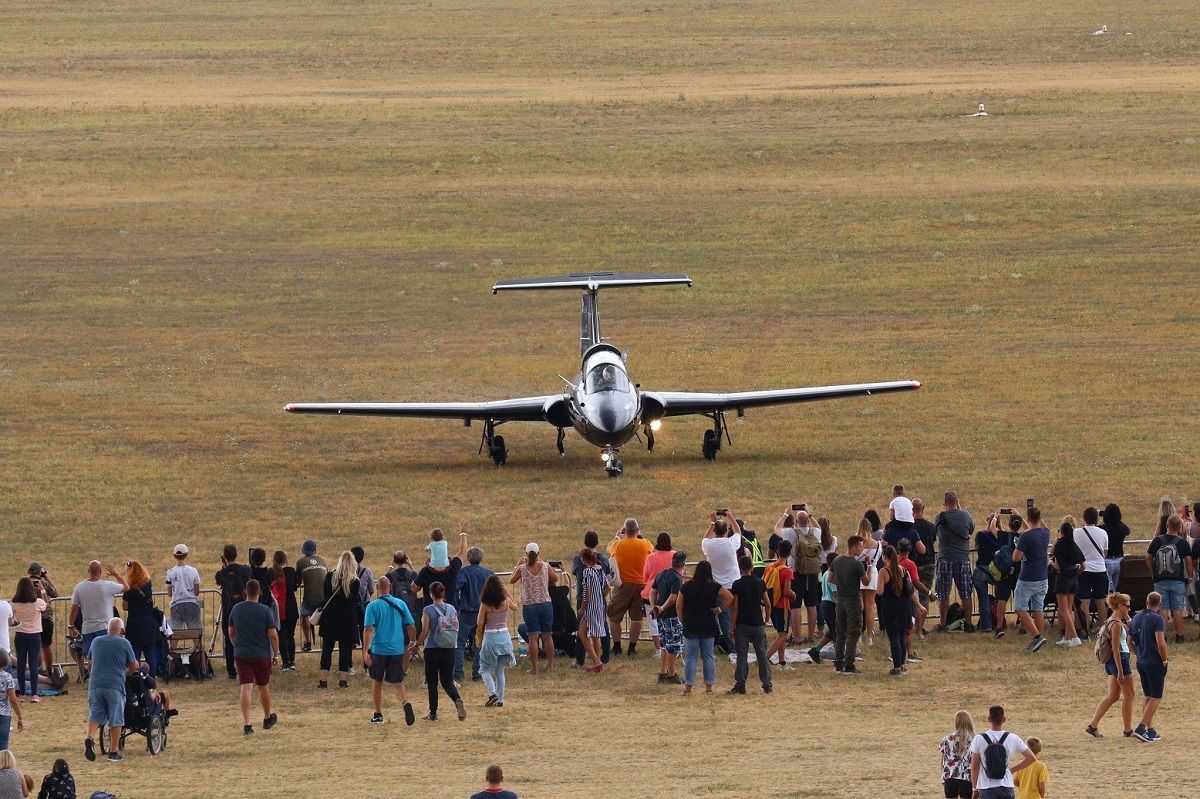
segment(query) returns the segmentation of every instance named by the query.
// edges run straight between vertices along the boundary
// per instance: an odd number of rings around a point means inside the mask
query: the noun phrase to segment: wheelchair
[[[140,735],[146,737],[147,749],[151,755],[157,755],[167,748],[167,731],[169,719],[161,703],[153,700],[141,674],[135,673],[127,678],[126,687],[125,723],[119,741],[119,749],[124,750],[126,739],[132,735]],[[109,727],[101,726],[99,733],[99,744],[101,752],[107,754],[109,749]]]

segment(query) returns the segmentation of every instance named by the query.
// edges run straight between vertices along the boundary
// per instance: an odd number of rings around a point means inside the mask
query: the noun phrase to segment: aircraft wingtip
[[[284,410],[289,413],[294,413],[295,411],[294,406],[291,404],[286,404]]]
[[[919,381],[913,381],[914,383],[914,389],[918,389],[922,388],[922,383]]]

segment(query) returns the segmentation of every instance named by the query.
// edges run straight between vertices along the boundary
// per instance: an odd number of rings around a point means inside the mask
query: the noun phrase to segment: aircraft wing
[[[481,402],[406,402],[322,403],[291,403],[285,406],[285,410],[291,413],[311,413],[341,415],[366,415],[403,417],[460,419],[467,423],[472,420],[517,421],[545,421],[547,405],[562,398],[560,394]]]
[[[863,396],[919,389],[922,384],[917,381],[894,381],[833,386],[724,393],[663,392],[648,391],[643,394],[644,413],[649,421],[656,417],[654,412],[661,411],[656,418],[696,414],[706,414],[718,411],[741,411],[747,408],[833,399],[856,396]]]

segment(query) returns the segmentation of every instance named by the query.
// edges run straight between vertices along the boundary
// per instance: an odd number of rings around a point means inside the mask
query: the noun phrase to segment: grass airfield
[[[296,551],[311,536],[328,552],[360,542],[377,568],[393,548],[418,549],[430,527],[469,523],[493,568],[510,568],[529,539],[565,559],[588,527],[607,532],[629,514],[695,552],[708,509],[728,505],[763,532],[793,499],[819,507],[844,541],[865,507],[882,507],[897,479],[928,500],[953,487],[976,517],[1031,496],[1053,517],[1115,499],[1138,537],[1149,535],[1160,495],[1196,497],[1197,358],[1200,68],[1193,8],[1175,1],[1107,11],[1071,0],[1057,5],[846,4],[191,4],[185,8],[33,3],[8,12],[0,57],[0,553],[11,582],[34,555],[66,589],[90,557],[141,558],[160,575],[177,540],[191,545],[208,580],[225,541]],[[569,670],[542,680],[515,674],[504,711],[485,714],[478,685],[467,686],[468,722],[442,721],[435,739],[395,724],[370,729],[367,684],[318,696],[312,662],[276,682],[282,725],[243,743],[229,685],[183,686],[169,751],[149,769],[144,753],[117,768],[84,764],[79,748],[82,693],[34,707],[13,746],[22,765],[43,771],[65,751],[83,788],[144,797],[170,772],[183,797],[239,790],[469,793],[497,760],[520,795],[744,795],[781,791],[772,763],[786,751],[786,796],[937,795],[937,745],[959,707],[1009,706],[1014,731],[1043,737],[1055,795],[1104,794],[1114,766],[1168,796],[1183,784],[1153,764],[1184,751],[1184,685],[1198,677],[1191,649],[1173,662],[1157,751],[1122,741],[1111,715],[1104,742],[1081,733],[1102,685],[1089,654],[1044,651],[1030,666],[1018,643],[949,639],[924,647],[927,660],[904,682],[886,681],[879,642],[851,690],[825,669],[780,675],[776,696],[680,700],[656,687],[647,657],[593,680]],[[648,389],[713,390],[919,378],[919,393],[749,412],[714,465],[699,458],[704,420],[667,420],[652,454],[626,448],[624,479],[605,480],[597,451],[570,437],[560,460],[551,427],[505,425],[511,462],[502,470],[475,453],[481,428],[441,422],[287,416],[286,401],[481,399],[555,392],[577,366],[578,299],[571,294],[491,296],[495,279],[591,270],[688,272],[695,287],[603,293],[604,333],[629,352],[630,375]],[[625,785],[612,758],[639,764],[639,779]],[[404,754],[385,769],[365,768],[393,746]],[[431,739],[449,754],[423,764]],[[990,117],[967,118],[984,101]]]

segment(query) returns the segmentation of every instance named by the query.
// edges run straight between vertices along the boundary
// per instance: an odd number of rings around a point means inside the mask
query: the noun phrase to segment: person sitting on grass
[[[51,772],[43,778],[37,799],[76,799],[76,788],[73,776],[70,772],[66,759],[59,758],[54,762]]]
[[[33,783],[32,779],[18,770],[17,762],[13,753],[8,750],[0,750],[0,797],[7,799],[20,799],[29,795]]]
[[[504,778],[503,771],[499,765],[493,764],[487,767],[485,774],[485,779],[487,786],[484,790],[473,794],[469,799],[518,799],[518,795],[514,792],[504,788],[503,784]]]

